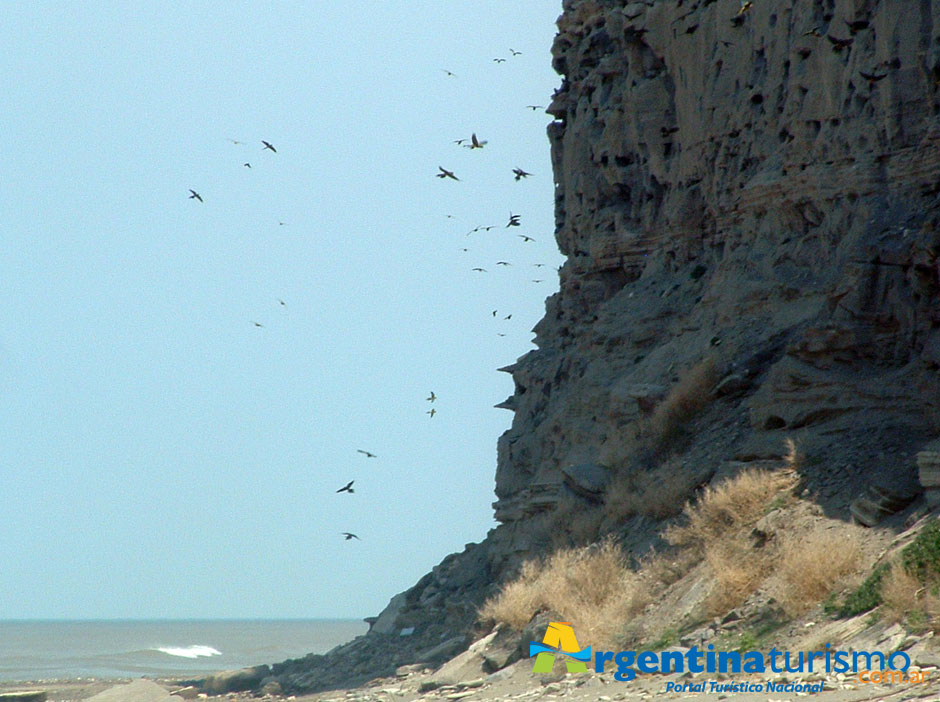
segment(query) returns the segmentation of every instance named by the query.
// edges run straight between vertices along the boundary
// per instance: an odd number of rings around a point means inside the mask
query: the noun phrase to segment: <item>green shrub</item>
[[[940,519],[934,519],[924,527],[911,543],[902,550],[902,564],[907,571],[922,581],[933,575],[940,574]]]
[[[827,603],[826,611],[835,614],[836,617],[843,618],[854,616],[875,608],[882,603],[881,587],[882,581],[889,568],[887,563],[883,563],[875,568],[862,584],[847,596],[840,606],[833,603]]]

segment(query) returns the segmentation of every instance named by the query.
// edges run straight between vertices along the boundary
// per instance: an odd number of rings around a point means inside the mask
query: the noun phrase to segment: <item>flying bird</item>
[[[282,299],[278,298],[278,301],[280,305],[281,306],[285,308],[286,308],[286,303]]]
[[[229,138],[228,141],[235,145],[244,145],[244,142]]]
[[[250,163],[249,162],[245,162],[243,165],[243,166],[248,168],[252,168]]]
[[[533,266],[538,268],[543,267],[547,264],[541,263],[535,263],[537,264],[533,264]]]
[[[509,266],[511,266],[511,263],[504,261],[498,261],[496,265]]]
[[[471,269],[472,271],[481,272],[487,272],[486,269],[485,269],[481,267],[476,267]]]
[[[354,493],[352,486],[355,481],[352,480],[344,486],[336,491],[337,493],[344,492]]]
[[[436,414],[436,410],[433,408],[430,409],[430,410],[425,413],[428,414],[429,414],[431,419]]]
[[[436,174],[436,177],[443,179],[448,178],[458,181],[461,180],[451,171],[449,171],[439,166],[440,173]]]
[[[191,189],[189,191],[191,194],[188,199],[196,199],[200,202],[204,202],[201,196],[195,191]]]
[[[437,398],[437,397],[433,391],[431,391],[429,397],[425,400],[433,403]]]
[[[826,36],[832,45],[832,50],[835,52],[840,52],[844,48],[850,47],[854,40],[850,38],[848,39],[843,39],[827,34]]]
[[[472,133],[471,140],[471,145],[467,148],[474,149],[478,149],[476,148],[482,149],[485,144],[488,143],[486,140],[481,141],[477,139],[476,133]]]
[[[534,111],[539,109],[543,109],[545,107],[541,105],[527,105],[526,108]]]
[[[357,449],[357,452],[363,454],[368,458],[373,458],[377,457],[376,455],[370,452],[361,449]]]
[[[506,59],[504,58],[495,58],[494,57],[493,62],[498,63],[506,62]]]
[[[456,77],[456,74],[449,70],[441,68],[443,69],[439,69],[445,73],[447,77]]]
[[[522,169],[518,168],[513,168],[512,171],[515,175],[515,180],[518,181],[523,178],[533,175],[532,173],[527,172]]]
[[[264,145],[263,151],[264,150],[270,150],[275,153],[277,153],[277,151],[274,146],[270,143],[264,140],[261,141]]]
[[[504,316],[504,320],[510,320],[512,316],[512,314],[510,314],[505,317]]]
[[[530,282],[537,283],[545,282],[542,280],[544,279],[534,279]]]
[[[492,312],[492,316],[495,318],[497,315],[498,310],[493,310]]]
[[[521,220],[520,222],[521,215],[510,213],[510,218],[508,223],[505,228],[517,226],[521,226]]]
[[[860,75],[868,81],[870,86],[877,82],[887,77],[888,73],[881,74],[877,74],[867,73],[863,71],[860,71]]]
[[[257,328],[263,328],[263,324],[256,322],[253,321],[252,324]]]
[[[813,28],[803,33],[802,36],[813,36],[818,38],[822,36],[819,30],[818,26],[814,26]]]
[[[353,539],[362,540],[358,536],[352,533],[348,532],[344,532],[341,534],[345,536],[345,540],[349,540]]]
[[[523,242],[534,242],[535,240],[534,238],[524,235],[517,235],[525,241]]]
[[[509,48],[509,50],[513,56],[517,56],[522,54],[522,52],[520,51],[515,50],[511,48]]]
[[[869,22],[866,20],[856,20],[850,21],[844,20],[844,21],[850,32],[853,35],[869,27]]]

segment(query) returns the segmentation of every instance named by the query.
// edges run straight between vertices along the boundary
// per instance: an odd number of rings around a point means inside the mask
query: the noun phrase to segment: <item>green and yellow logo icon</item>
[[[530,657],[536,657],[533,669],[533,673],[551,673],[553,668],[556,655],[564,656],[568,673],[576,673],[587,672],[587,663],[591,658],[591,647],[581,650],[570,622],[550,622],[547,628],[542,643],[530,642]]]

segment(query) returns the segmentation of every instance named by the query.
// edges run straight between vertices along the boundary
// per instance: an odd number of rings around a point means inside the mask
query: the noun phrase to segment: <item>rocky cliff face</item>
[[[742,10],[739,0],[666,0],[636,4],[609,0],[567,0],[552,53],[563,82],[548,110],[555,119],[549,129],[556,184],[556,239],[567,260],[560,272],[560,291],[548,300],[545,318],[536,326],[537,348],[506,369],[515,381],[515,393],[502,405],[514,411],[513,425],[499,440],[495,511],[500,524],[485,541],[447,559],[386,609],[371,634],[339,651],[363,676],[416,660],[434,661],[466,644],[477,604],[526,557],[557,545],[615,530],[637,550],[651,537],[650,518],[604,509],[610,484],[647,474],[675,493],[677,505],[701,483],[755,461],[779,458],[787,437],[801,441],[806,485],[830,513],[849,517],[849,504],[868,489],[867,517],[876,522],[879,507],[903,504],[919,492],[915,454],[940,428],[940,2],[895,3],[878,0],[755,0]],[[663,432],[658,409],[682,392],[691,368],[709,369],[694,408]],[[296,689],[324,684],[324,666],[309,658],[278,669],[283,681]]]

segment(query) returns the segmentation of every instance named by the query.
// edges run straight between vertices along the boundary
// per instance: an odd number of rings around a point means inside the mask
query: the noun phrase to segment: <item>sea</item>
[[[217,671],[278,662],[312,653],[323,653],[364,633],[368,627],[362,620],[172,620],[22,621],[0,621],[0,682],[153,677],[185,678],[203,676]]]

